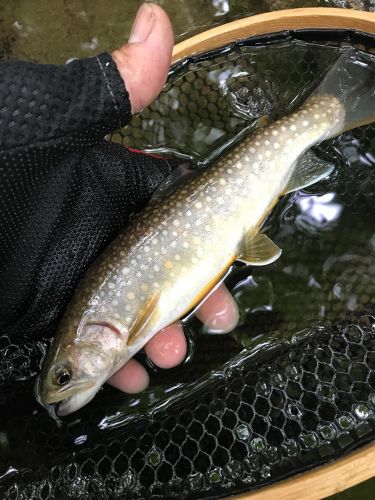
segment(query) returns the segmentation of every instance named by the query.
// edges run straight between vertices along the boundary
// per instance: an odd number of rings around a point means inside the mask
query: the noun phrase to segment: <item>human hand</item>
[[[173,45],[173,30],[167,15],[159,6],[152,4],[143,4],[139,10],[128,43],[112,53],[112,56],[129,93],[132,113],[136,112],[153,101],[159,94],[166,80],[170,65]],[[233,329],[238,321],[238,308],[233,298],[224,285],[220,285],[200,306],[195,313],[211,332],[224,333]],[[166,328],[154,336],[145,347],[146,353],[155,364],[162,368],[171,368],[182,362],[186,355],[187,346],[182,326],[177,323]],[[109,379],[109,383],[120,390],[130,393],[136,393],[145,389],[149,382],[149,377],[145,368],[137,361],[132,359]]]

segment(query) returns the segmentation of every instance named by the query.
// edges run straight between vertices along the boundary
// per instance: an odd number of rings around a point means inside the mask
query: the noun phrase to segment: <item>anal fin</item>
[[[237,259],[247,264],[255,266],[267,265],[277,260],[281,256],[282,251],[268,236],[263,233],[255,233],[251,229],[247,234],[241,246],[240,253]]]
[[[317,182],[331,174],[335,167],[333,163],[327,161],[320,158],[310,150],[307,150],[296,162],[293,171],[283,193],[285,194],[305,188]]]

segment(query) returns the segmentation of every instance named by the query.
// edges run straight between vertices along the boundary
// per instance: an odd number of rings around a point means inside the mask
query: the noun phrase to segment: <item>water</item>
[[[267,223],[267,232],[283,250],[283,257],[273,265],[254,270],[251,274],[244,268],[235,269],[228,281],[240,308],[240,325],[231,335],[213,338],[199,335],[199,326],[193,323],[189,332],[189,363],[170,372],[161,372],[152,366],[152,386],[139,396],[125,396],[110,390],[101,403],[107,410],[99,424],[100,429],[121,427],[140,412],[153,408],[156,402],[169,401],[192,381],[197,380],[210,369],[217,368],[244,348],[252,348],[271,338],[293,334],[316,323],[337,319],[369,302],[375,295],[375,244],[373,224],[374,212],[373,204],[375,155],[374,129],[369,127],[330,142],[320,153],[336,160],[337,168],[329,178],[310,188],[287,197],[279,204]],[[293,75],[292,66],[277,67],[275,63],[280,54],[299,55],[301,63],[295,74],[306,64],[304,53],[311,53],[303,43],[295,44],[285,43],[264,52],[247,48],[228,59],[217,61],[217,67],[212,69],[209,91],[205,96],[198,92],[199,106],[182,107],[174,116],[167,112],[172,102],[199,89],[201,67],[190,67],[185,75],[180,75],[180,85],[171,86],[165,99],[165,119],[150,115],[134,121],[132,131],[123,131],[124,137],[151,150],[170,151],[183,158],[187,151],[190,158],[197,166],[204,166],[219,154],[242,130],[257,127],[260,119],[288,109],[288,105],[303,89],[300,82],[292,76],[283,84],[283,74]],[[56,0],[45,8],[37,2],[0,3],[3,56],[58,63],[73,57],[81,57],[112,49],[127,37],[138,2],[113,2],[109,6]],[[164,5],[174,20],[178,40],[225,21],[275,8],[334,4],[332,2],[280,2],[206,1],[183,2],[177,0]],[[305,70],[304,89],[307,82],[314,83],[333,58],[332,49],[316,47],[313,51],[319,63],[312,72]],[[84,428],[75,416],[68,421],[76,448],[87,442],[95,442],[95,435],[83,432]],[[34,445],[35,436],[24,442],[24,450],[10,450],[5,432],[0,439],[1,456],[15,459]],[[275,379],[282,388],[286,378],[298,380],[298,363],[286,373],[275,373]],[[205,479],[212,483],[220,482],[223,474],[221,468],[213,468]],[[343,431],[352,427],[352,416],[341,415],[337,424]],[[148,458],[151,467],[156,466],[162,458],[157,448],[150,450]],[[236,431],[240,439],[252,440],[248,427],[239,425]],[[361,404],[352,410],[358,418],[367,418],[369,409]],[[314,433],[303,437],[302,446],[313,448],[316,442]],[[335,398],[334,390],[322,385],[321,392],[328,401]],[[322,438],[331,436],[335,429],[327,425],[319,430]],[[265,478],[269,475],[268,465],[250,464],[249,468],[258,467]],[[250,442],[256,451],[263,450],[264,444],[259,437]],[[76,494],[85,490],[85,479],[77,477]],[[199,116],[201,128],[196,127],[197,108],[208,110],[207,116]],[[295,418],[300,418],[300,407],[296,404],[288,409]],[[198,491],[203,478],[197,475],[190,479]],[[268,386],[260,381],[259,390],[267,396]],[[356,6],[372,8],[370,3],[357,1]],[[61,440],[51,429],[51,440]],[[295,443],[291,443],[288,450],[293,455]],[[348,332],[348,339],[355,337],[356,332]],[[257,108],[251,106],[257,96]],[[13,469],[6,474],[15,474]]]
[[[0,3],[0,28],[1,56],[51,63],[63,63],[71,57],[86,57],[104,51],[111,51],[127,39],[137,9],[141,0],[127,0],[125,4],[120,0],[95,3],[84,0],[53,0],[47,3],[36,0],[21,0],[17,2],[7,2],[3,0]],[[159,0],[158,3],[164,7],[173,21],[177,42],[211,27],[246,16],[278,9],[319,6],[329,6],[350,7],[370,10],[375,8],[374,0],[194,0]]]

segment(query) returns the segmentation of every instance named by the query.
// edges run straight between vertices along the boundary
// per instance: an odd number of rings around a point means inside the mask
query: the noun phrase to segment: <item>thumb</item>
[[[135,113],[152,102],[159,94],[166,80],[170,66],[173,46],[173,30],[169,18],[162,8],[152,3],[145,3],[139,8],[128,43],[111,53],[128,92],[131,105],[131,112]]]

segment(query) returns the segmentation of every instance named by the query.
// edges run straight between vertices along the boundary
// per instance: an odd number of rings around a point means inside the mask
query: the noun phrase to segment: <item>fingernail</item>
[[[150,3],[143,3],[139,9],[134,22],[128,42],[129,43],[138,43],[143,42],[147,39],[151,32],[154,26],[155,18],[153,7]]]

